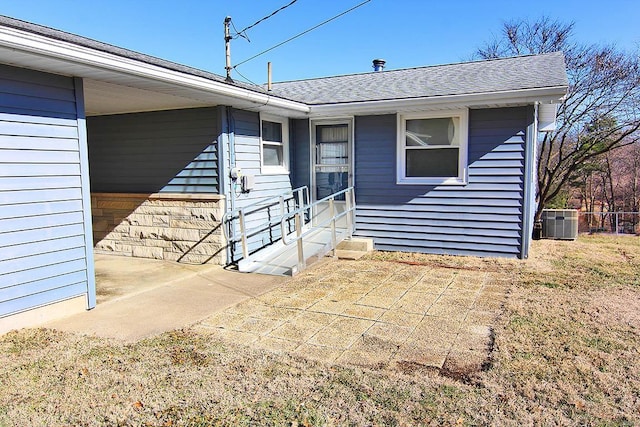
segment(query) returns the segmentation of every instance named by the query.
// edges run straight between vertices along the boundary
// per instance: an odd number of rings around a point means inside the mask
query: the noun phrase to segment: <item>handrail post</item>
[[[336,243],[337,240],[336,235],[336,223],[334,202],[334,198],[332,197],[329,201],[330,214],[331,218],[331,232],[332,244],[331,248],[332,248],[333,257],[336,257],[337,244]]]
[[[280,214],[282,217],[285,213],[284,208],[284,197],[282,194],[279,198],[280,208]]]
[[[301,271],[306,268],[304,256],[303,243],[302,236],[302,232],[301,215],[299,211],[295,215],[295,223],[297,240],[298,262],[298,271]]]
[[[303,207],[304,201],[304,197],[303,193],[302,188],[298,188],[296,191],[295,195],[297,204],[296,208],[298,209]]]
[[[305,186],[306,202],[306,206],[308,206],[307,213],[308,211],[308,220],[311,225],[312,223],[312,216],[313,216],[311,204],[310,193],[309,187]]]
[[[243,258],[247,258],[248,256],[248,248],[246,234],[245,221],[245,217],[244,210],[240,209],[238,212],[241,237],[242,246]]]
[[[351,200],[352,190],[348,190],[345,195],[346,209],[347,213],[346,218],[347,234],[348,238],[352,238],[352,223],[353,223],[352,219],[351,204],[352,206]]]

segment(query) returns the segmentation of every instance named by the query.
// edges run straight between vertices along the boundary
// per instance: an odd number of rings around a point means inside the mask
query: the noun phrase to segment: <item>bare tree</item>
[[[515,21],[504,24],[500,35],[477,50],[474,56],[486,59],[517,55],[546,53],[556,51],[563,51],[565,55],[569,85],[568,93],[558,112],[558,125],[555,132],[545,133],[540,142],[538,157],[537,219],[539,219],[543,208],[561,192],[580,170],[581,165],[615,148],[634,143],[640,139],[640,63],[638,55],[619,51],[614,46],[581,45],[572,40],[573,23],[564,23],[546,18],[542,18],[534,22]]]

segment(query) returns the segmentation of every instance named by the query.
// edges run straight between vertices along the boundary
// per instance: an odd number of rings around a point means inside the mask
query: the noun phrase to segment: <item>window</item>
[[[467,164],[467,142],[468,114],[466,110],[431,114],[415,114],[399,116],[398,135],[397,184],[425,184],[429,185],[448,184],[466,184]]]
[[[288,173],[288,123],[286,118],[273,117],[269,116],[262,116],[261,125],[261,159],[262,173]]]

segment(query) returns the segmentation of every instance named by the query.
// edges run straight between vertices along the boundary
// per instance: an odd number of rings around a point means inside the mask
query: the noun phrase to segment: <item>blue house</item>
[[[95,306],[94,251],[191,263],[229,264],[267,246],[276,247],[283,234],[295,233],[294,214],[310,214],[300,208],[335,194],[336,210],[354,207],[353,235],[372,239],[377,249],[460,255],[527,257],[534,212],[535,153],[538,132],[553,129],[556,107],[568,88],[563,55],[558,53],[275,83],[271,89],[227,81],[221,76],[16,19],[0,16],[0,332]],[[234,237],[245,230],[245,240]]]

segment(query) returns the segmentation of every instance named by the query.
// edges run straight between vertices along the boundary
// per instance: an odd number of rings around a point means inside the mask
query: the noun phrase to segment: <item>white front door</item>
[[[330,195],[345,189],[352,185],[351,155],[352,125],[350,119],[341,121],[322,121],[312,122],[312,142],[313,164],[312,176],[313,192],[313,200],[320,200]],[[336,200],[344,200],[344,194],[336,198]]]

